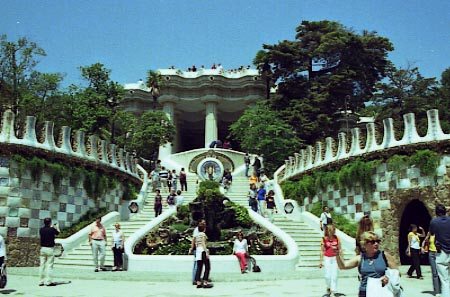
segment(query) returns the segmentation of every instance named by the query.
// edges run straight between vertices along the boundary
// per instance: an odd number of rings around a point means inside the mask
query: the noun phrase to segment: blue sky
[[[112,71],[112,79],[121,83],[134,82],[145,77],[147,69],[167,68],[172,65],[185,69],[194,64],[198,67],[203,64],[208,67],[213,63],[222,63],[226,69],[250,64],[263,43],[273,44],[285,39],[294,39],[296,26],[303,20],[335,20],[359,32],[365,29],[377,31],[380,35],[388,37],[394,43],[395,51],[389,56],[397,66],[406,66],[408,62],[414,63],[426,77],[439,77],[443,70],[450,66],[450,1],[446,0],[389,0],[367,1],[360,0],[274,1],[257,0],[251,1],[226,0],[156,1],[80,0],[76,1],[50,0],[45,1],[17,0],[0,0],[0,34],[7,34],[11,41],[23,35],[39,44],[48,54],[41,59],[38,69],[45,72],[65,72],[65,85],[81,83],[78,67],[100,62]]]

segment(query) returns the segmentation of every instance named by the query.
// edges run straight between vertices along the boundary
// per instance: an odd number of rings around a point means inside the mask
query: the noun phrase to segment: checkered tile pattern
[[[3,236],[34,237],[38,236],[39,228],[43,226],[43,219],[49,217],[58,221],[60,228],[69,227],[74,223],[78,221],[80,217],[91,209],[95,208],[96,202],[93,198],[88,197],[81,182],[77,184],[69,180],[63,179],[59,188],[59,196],[55,191],[52,182],[51,176],[44,172],[39,182],[33,181],[29,171],[24,172],[21,177],[17,177],[17,165],[6,157],[0,157],[0,232]],[[111,211],[117,211],[120,204],[121,190],[118,188],[109,190],[99,203],[99,207],[105,207]]]
[[[320,201],[324,202],[337,213],[344,214],[347,218],[357,221],[362,217],[365,211],[370,211],[375,224],[375,228],[379,227],[379,220],[381,217],[381,210],[390,209],[390,201],[387,194],[389,190],[404,189],[431,186],[443,184],[446,178],[450,178],[450,156],[444,156],[441,160],[439,166],[436,171],[436,178],[422,175],[419,169],[411,167],[402,169],[399,173],[388,171],[386,164],[380,164],[377,168],[372,177],[375,190],[370,193],[364,193],[358,183],[353,189],[340,189],[337,187],[328,186],[327,191],[318,191],[317,195],[312,198],[306,197],[304,200],[305,209],[309,211],[313,203]]]

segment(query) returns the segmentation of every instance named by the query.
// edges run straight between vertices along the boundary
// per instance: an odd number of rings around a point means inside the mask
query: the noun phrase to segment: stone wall
[[[80,217],[90,210],[104,207],[109,211],[119,211],[123,202],[121,198],[123,193],[120,183],[116,188],[108,190],[106,194],[98,199],[88,196],[82,182],[69,178],[63,178],[59,187],[54,186],[50,175],[44,171],[39,181],[34,181],[31,177],[29,169],[24,171],[19,178],[17,164],[8,157],[0,157],[0,234],[7,240],[8,260],[11,266],[33,266],[38,264],[39,236],[39,230],[43,225],[43,218],[50,217],[53,221],[57,220],[61,229],[68,227],[79,221]]]
[[[436,177],[424,176],[417,167],[402,168],[399,172],[388,171],[386,163],[379,165],[373,175],[374,192],[364,192],[358,183],[352,189],[328,186],[327,191],[318,191],[316,197],[306,197],[303,204],[306,210],[310,210],[314,202],[321,202],[328,206],[335,212],[341,214],[354,221],[359,221],[365,211],[370,211],[375,224],[375,231],[383,236],[383,248],[398,256],[399,250],[400,222],[406,206],[413,200],[419,200],[425,205],[430,216],[434,217],[434,206],[439,203],[450,206],[450,155],[442,157],[436,172]]]
[[[438,204],[450,205],[450,169],[445,177],[444,184],[433,187],[427,186],[429,187],[406,189],[395,189],[388,192],[387,196],[390,201],[390,208],[382,210],[379,224],[383,234],[383,248],[399,259],[399,255],[402,251],[399,248],[399,242],[400,232],[399,227],[401,223],[402,216],[405,210],[406,206],[414,200],[418,200],[423,203],[431,217],[434,217],[435,213],[435,206]]]

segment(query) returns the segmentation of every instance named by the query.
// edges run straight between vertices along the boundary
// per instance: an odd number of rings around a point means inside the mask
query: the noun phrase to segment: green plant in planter
[[[244,207],[235,203],[231,201],[227,203],[227,207],[229,207],[233,209],[235,216],[235,220],[238,225],[245,228],[248,228],[252,226],[253,222],[248,213],[248,210]]]
[[[411,165],[418,167],[423,174],[426,175],[434,177],[436,174],[436,170],[439,165],[440,157],[436,152],[426,149],[428,150],[419,150],[414,153],[410,158],[410,161]]]
[[[405,168],[410,165],[409,164],[410,161],[408,156],[402,155],[394,155],[388,159],[386,163],[387,163],[387,169],[391,171],[400,172],[401,169]]]

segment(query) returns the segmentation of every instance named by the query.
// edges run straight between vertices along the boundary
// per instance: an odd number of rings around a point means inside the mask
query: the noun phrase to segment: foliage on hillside
[[[267,173],[271,173],[284,163],[285,158],[299,149],[300,143],[293,132],[293,128],[286,123],[280,118],[278,113],[274,111],[266,104],[260,103],[253,107],[246,110],[239,120],[231,125],[230,128],[232,138],[239,142],[242,150],[260,155],[263,155],[265,168]]]

